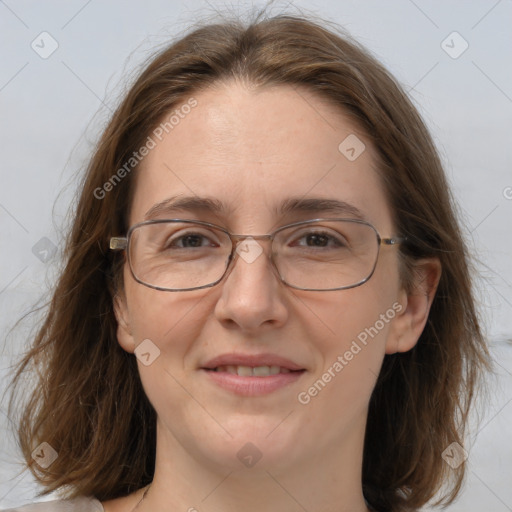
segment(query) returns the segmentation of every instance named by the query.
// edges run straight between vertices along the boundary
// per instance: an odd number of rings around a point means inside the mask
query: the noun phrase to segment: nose
[[[288,309],[285,302],[286,286],[281,281],[278,274],[267,253],[269,241],[265,242],[257,242],[251,236],[239,242],[229,272],[219,284],[222,288],[220,296],[216,304],[215,313],[217,319],[227,327],[237,327],[246,332],[255,332],[262,329],[281,327],[288,319]]]

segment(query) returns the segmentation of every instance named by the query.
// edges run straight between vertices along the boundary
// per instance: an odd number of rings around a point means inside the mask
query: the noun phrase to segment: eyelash
[[[334,245],[338,247],[346,245],[343,242],[343,241],[324,230],[325,231],[312,231],[301,233],[299,237],[294,240],[294,243],[305,238],[309,236],[316,236],[325,237],[330,241],[334,241]],[[177,243],[181,242],[188,237],[200,237],[205,240],[211,240],[211,238],[205,234],[197,232],[191,232],[175,236],[172,240],[168,239],[164,245],[164,249],[169,249]],[[308,245],[296,244],[305,247],[313,247]],[[184,249],[187,247],[181,247],[180,245],[179,249]],[[205,247],[204,245],[200,245],[200,247]],[[219,245],[218,241],[215,245]]]

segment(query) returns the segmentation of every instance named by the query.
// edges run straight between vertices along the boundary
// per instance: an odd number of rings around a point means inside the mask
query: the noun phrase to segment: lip
[[[267,353],[259,354],[254,354],[226,353],[213,358],[206,362],[200,369],[211,381],[222,388],[242,396],[257,396],[267,394],[276,391],[297,381],[306,372],[305,368],[287,358],[274,354]],[[213,371],[213,369],[221,366],[248,366],[252,367],[263,366],[277,366],[290,370],[290,372],[266,376],[241,376],[222,371]]]
[[[286,368],[292,371],[305,370],[305,368],[294,362],[284,357],[269,353],[257,354],[248,354],[226,353],[213,358],[201,366],[201,369],[213,369],[220,366],[227,366],[231,365],[236,366],[249,366],[253,367],[262,366],[279,366],[283,368]],[[271,377],[255,377],[258,379],[268,379]],[[247,379],[250,377],[245,377],[243,378]]]
[[[286,373],[281,373],[264,377],[256,377],[254,376],[246,377],[228,373],[215,371],[203,368],[199,370],[216,384],[221,387],[236,394],[244,396],[257,396],[267,394],[278,390],[297,381],[305,372],[305,370]]]

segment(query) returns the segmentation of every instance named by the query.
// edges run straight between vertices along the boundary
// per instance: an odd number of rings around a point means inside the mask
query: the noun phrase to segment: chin
[[[281,470],[290,465],[297,456],[300,449],[304,444],[304,437],[291,432],[288,425],[284,425],[281,418],[278,422],[273,418],[248,418],[240,419],[230,425],[222,424],[232,436],[223,435],[216,438],[216,443],[213,437],[203,438],[201,444],[207,455],[213,462],[217,462],[222,467],[235,471],[239,471],[246,468],[273,471]]]

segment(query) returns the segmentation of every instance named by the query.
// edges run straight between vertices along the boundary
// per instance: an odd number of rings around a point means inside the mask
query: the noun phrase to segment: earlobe
[[[425,327],[441,276],[441,264],[437,258],[429,258],[416,261],[414,267],[413,285],[411,291],[401,290],[399,299],[402,309],[393,321],[386,344],[386,354],[391,354],[399,352],[406,352],[412,349],[416,344]]]
[[[135,343],[129,321],[129,314],[125,298],[118,294],[116,294],[113,300],[114,311],[117,322],[117,338],[120,345],[124,350],[130,353],[133,353],[135,349]]]

